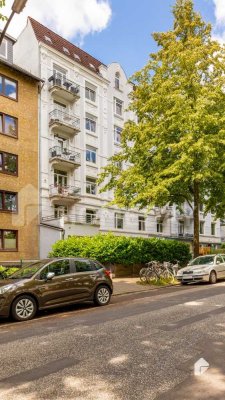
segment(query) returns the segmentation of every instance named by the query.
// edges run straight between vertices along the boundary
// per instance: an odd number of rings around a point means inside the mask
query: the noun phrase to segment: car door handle
[[[66,281],[70,281],[74,279],[72,277],[70,278],[65,279]]]

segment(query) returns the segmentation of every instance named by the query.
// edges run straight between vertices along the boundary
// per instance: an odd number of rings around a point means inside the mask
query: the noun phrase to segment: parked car
[[[97,261],[83,258],[58,258],[54,259],[45,259],[25,266],[6,279],[0,279],[0,316],[8,317],[11,314],[14,319],[18,321],[25,321],[33,318],[38,310],[46,309],[86,301],[93,301],[96,305],[101,306],[107,305],[110,301],[113,290],[113,286],[109,270],[108,270]]]
[[[209,282],[212,284],[215,284],[219,278],[225,278],[225,255],[207,255],[198,257],[191,261],[186,267],[179,270],[176,277],[178,281],[180,281],[183,285],[187,284],[191,282],[198,282],[202,281]]]

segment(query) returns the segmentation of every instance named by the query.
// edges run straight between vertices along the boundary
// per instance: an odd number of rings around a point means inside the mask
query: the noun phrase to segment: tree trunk
[[[193,243],[194,257],[198,257],[199,255],[199,224],[200,226],[199,217],[199,184],[196,180],[194,183],[194,236]]]

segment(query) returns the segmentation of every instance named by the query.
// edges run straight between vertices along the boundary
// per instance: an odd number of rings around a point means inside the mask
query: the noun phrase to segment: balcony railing
[[[75,186],[65,186],[54,184],[55,185],[50,185],[50,195],[51,197],[55,196],[59,196],[65,198],[75,198],[80,197],[81,191],[81,190],[79,187]]]
[[[100,219],[97,215],[89,213],[87,213],[83,215],[76,214],[68,215],[65,216],[65,220],[67,223],[84,224],[95,225],[100,225]]]
[[[74,82],[70,80],[64,75],[63,75],[56,72],[51,74],[52,75],[48,78],[49,86],[49,90],[55,92],[56,92],[57,96],[59,96],[68,100],[75,100],[80,97],[80,86]]]
[[[76,132],[80,131],[80,120],[78,117],[69,114],[57,109],[55,109],[49,113],[49,122],[50,126],[54,124],[58,124],[63,125],[71,130],[78,131]]]
[[[81,163],[81,154],[77,152],[74,152],[65,148],[63,149],[59,146],[53,146],[49,151],[49,155],[50,159],[58,159],[62,162],[67,162],[76,164],[80,165]]]

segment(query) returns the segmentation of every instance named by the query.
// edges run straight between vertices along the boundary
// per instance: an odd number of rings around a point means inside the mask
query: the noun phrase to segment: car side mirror
[[[219,260],[215,263],[218,265],[221,263]]]
[[[51,280],[52,280],[55,275],[55,273],[53,272],[48,272],[46,276],[46,281]]]

